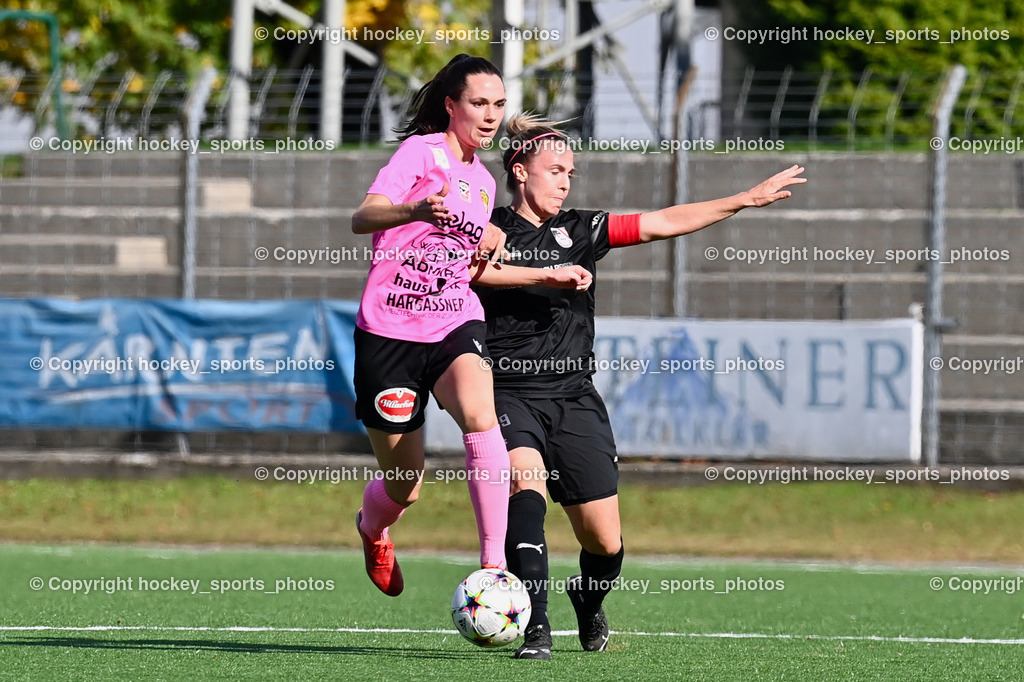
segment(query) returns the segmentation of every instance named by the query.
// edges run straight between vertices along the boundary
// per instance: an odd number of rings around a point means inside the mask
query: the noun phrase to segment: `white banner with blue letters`
[[[923,328],[916,320],[849,321],[726,321],[601,318],[597,319],[593,379],[606,404],[620,455],[678,458],[769,459],[850,462],[919,462],[920,432],[923,373]],[[427,414],[427,446],[436,450],[462,450],[461,434],[450,417],[433,406]]]

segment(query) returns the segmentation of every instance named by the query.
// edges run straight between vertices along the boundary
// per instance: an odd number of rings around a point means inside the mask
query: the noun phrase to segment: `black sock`
[[[505,550],[509,570],[524,583],[531,600],[532,610],[530,624],[548,624],[547,606],[548,602],[547,582],[549,577],[548,552],[545,542],[544,525],[546,510],[546,500],[540,493],[526,489],[510,497]]]
[[[595,615],[600,608],[604,599],[611,590],[616,579],[620,576],[624,555],[624,546],[620,545],[620,550],[615,555],[605,555],[593,554],[584,549],[580,552],[580,563],[582,578],[582,585],[583,603],[588,611]]]

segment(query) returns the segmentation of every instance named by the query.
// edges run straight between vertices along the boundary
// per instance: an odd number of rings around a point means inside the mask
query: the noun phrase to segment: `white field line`
[[[0,626],[0,632],[22,632],[26,631],[41,632],[89,632],[134,631],[193,632],[316,633],[439,634],[456,635],[456,630],[393,628],[307,628],[234,626],[228,627],[148,626],[38,626]],[[912,637],[904,636],[892,637],[869,635],[807,635],[752,633],[690,633],[668,632],[613,631],[612,634],[642,637],[676,637],[687,638],[833,641],[859,641],[905,643],[1024,645],[1024,639],[988,639],[962,638]],[[573,630],[552,631],[554,636],[574,636],[578,633]]]

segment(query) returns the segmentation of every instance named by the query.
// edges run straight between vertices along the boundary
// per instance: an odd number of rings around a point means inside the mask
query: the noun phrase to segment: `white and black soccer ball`
[[[482,647],[500,647],[511,643],[524,633],[529,621],[532,609],[529,596],[522,582],[511,573],[498,569],[481,569],[472,573],[456,587],[451,604],[453,621],[460,634],[472,643]]]

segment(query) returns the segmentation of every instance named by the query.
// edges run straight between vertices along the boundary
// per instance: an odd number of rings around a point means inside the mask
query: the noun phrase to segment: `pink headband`
[[[529,140],[518,148],[509,160],[508,164],[506,165],[506,169],[510,170],[514,160],[519,153],[531,143],[539,139],[546,137],[555,136],[562,137],[562,133],[551,131],[553,132],[544,133]]]

